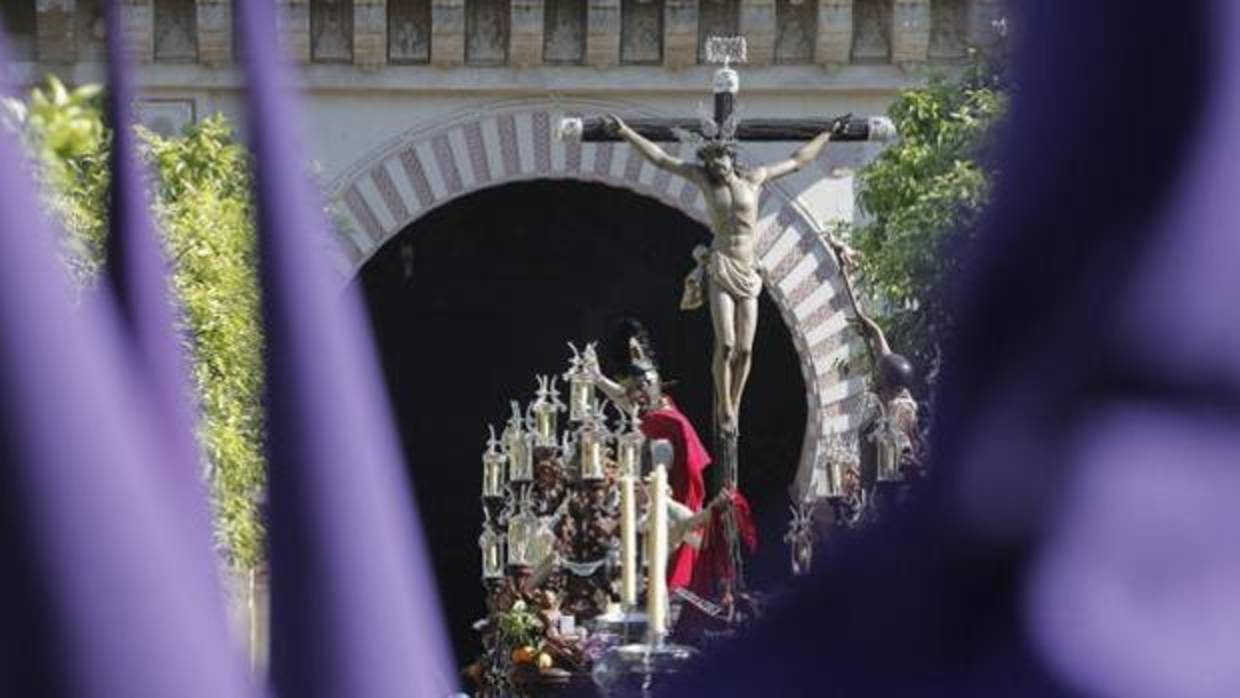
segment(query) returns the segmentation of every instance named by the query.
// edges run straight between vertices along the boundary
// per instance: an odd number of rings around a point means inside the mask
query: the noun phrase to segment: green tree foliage
[[[861,286],[895,350],[908,355],[922,373],[935,367],[940,339],[953,323],[940,289],[959,271],[960,262],[946,243],[971,234],[978,215],[987,202],[996,170],[983,158],[992,128],[1005,111],[1006,93],[996,59],[980,56],[957,78],[934,77],[925,86],[904,92],[888,112],[900,134],[900,139],[861,171],[859,202],[864,218],[848,235],[860,255]]]
[[[258,508],[265,477],[263,454],[261,335],[255,261],[255,237],[247,151],[234,140],[232,127],[222,115],[205,119],[181,137],[165,138],[140,129],[143,154],[152,173],[153,208],[165,237],[165,252],[173,264],[173,285],[184,326],[179,328],[192,368],[201,417],[199,438],[207,458],[217,541],[231,563],[248,568],[261,562],[264,533]],[[45,88],[35,89],[28,103],[6,102],[5,115],[25,136],[49,211],[65,228],[68,264],[79,287],[95,284],[102,266],[107,224],[108,159],[111,137],[102,120],[98,86],[69,89],[52,77]]]
[[[33,90],[28,103],[6,99],[5,109],[12,126],[22,132],[35,163],[34,174],[45,193],[44,204],[52,216],[63,223],[65,259],[78,286],[84,286],[98,274],[106,231],[106,202],[110,137],[101,120],[101,91],[98,85],[86,85],[70,90],[54,76],[47,79],[46,87]]]
[[[211,467],[217,534],[236,564],[250,568],[262,559],[263,531],[258,507],[264,483],[265,468],[262,452],[262,338],[259,320],[259,295],[256,278],[255,237],[247,151],[233,140],[232,127],[223,116],[214,116],[191,128],[184,137],[167,139],[148,132],[143,133],[147,154],[157,178],[156,207],[174,269],[174,283],[188,331],[182,334],[194,359],[193,370],[202,415],[201,440]]]

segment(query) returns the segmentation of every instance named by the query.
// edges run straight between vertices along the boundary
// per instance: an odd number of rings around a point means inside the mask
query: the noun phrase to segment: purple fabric
[[[0,546],[6,558],[0,577],[0,695],[102,698],[232,697],[249,695],[233,669],[234,653],[215,633],[219,622],[196,594],[201,587],[188,571],[196,568],[180,527],[168,524],[181,514],[150,475],[163,452],[153,439],[139,385],[122,357],[126,348],[105,315],[74,310],[65,274],[54,248],[56,237],[42,215],[17,143],[8,133],[0,133],[0,395]],[[8,57],[0,36],[0,64]]]
[[[248,89],[246,128],[254,154],[260,237],[259,253],[266,337],[269,446],[269,522],[272,598],[271,679],[278,694],[300,698],[352,696],[369,698],[447,695],[456,684],[429,558],[418,526],[407,478],[365,322],[365,313],[351,288],[341,294],[320,251],[328,239],[323,210],[307,179],[308,161],[295,136],[298,117],[278,43],[273,3],[237,0],[233,5]]]
[[[125,355],[146,390],[135,397],[147,399],[148,418],[144,420],[161,455],[151,463],[153,479],[161,485],[176,516],[164,525],[181,529],[186,553],[192,563],[185,574],[196,586],[190,592],[217,623],[210,629],[222,647],[239,646],[229,629],[220,577],[220,559],[214,554],[202,468],[203,458],[195,439],[196,423],[188,374],[175,329],[169,271],[160,248],[160,238],[152,221],[130,115],[134,97],[123,40],[124,29],[119,2],[105,2],[104,12],[107,29],[108,87],[107,120],[113,131],[106,268],[125,347]],[[242,680],[243,663],[239,660],[232,668]]]
[[[668,695],[850,695],[1219,697],[1240,695],[1240,536],[1240,317],[1231,306],[1240,295],[1240,199],[1234,193],[1240,162],[1240,8],[1228,0],[1169,5],[1151,0],[1030,1],[1014,4],[1016,96],[995,155],[1004,172],[974,249],[960,251],[971,264],[954,292],[960,321],[938,384],[930,482],[911,505],[863,541],[843,545],[753,632],[709,657],[668,691]]]

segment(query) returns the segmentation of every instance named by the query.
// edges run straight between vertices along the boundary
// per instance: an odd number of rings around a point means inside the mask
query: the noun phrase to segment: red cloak
[[[702,509],[706,491],[703,473],[711,462],[711,458],[691,423],[669,398],[665,407],[649,411],[642,417],[641,430],[648,439],[667,439],[673,447],[674,460],[668,476],[674,498],[695,513]],[[687,586],[691,582],[698,551],[689,544],[682,544],[673,555],[668,567],[668,589]]]

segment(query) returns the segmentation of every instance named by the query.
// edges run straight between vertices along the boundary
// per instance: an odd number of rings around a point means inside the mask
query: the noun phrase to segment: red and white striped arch
[[[598,182],[652,197],[706,224],[703,196],[688,182],[653,168],[626,144],[565,144],[554,138],[554,128],[562,116],[611,112],[658,115],[626,103],[596,100],[525,100],[498,103],[462,112],[407,130],[358,160],[328,186],[329,203],[339,234],[332,253],[343,283],[348,283],[385,243],[430,210],[481,189],[528,179],[574,179]],[[761,206],[758,249],[765,286],[791,333],[807,390],[807,423],[796,485],[803,494],[818,494],[823,486],[824,436],[856,428],[855,417],[864,387],[861,377],[840,377],[837,366],[862,346],[846,315],[837,264],[803,203],[776,187],[771,187]]]

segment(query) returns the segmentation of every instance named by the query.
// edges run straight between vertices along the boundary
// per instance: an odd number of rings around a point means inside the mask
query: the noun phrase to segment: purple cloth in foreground
[[[107,31],[107,120],[113,130],[106,270],[110,283],[102,286],[111,291],[126,344],[125,355],[148,390],[137,398],[149,397],[147,425],[162,454],[151,465],[151,476],[162,485],[175,516],[164,525],[183,528],[185,551],[193,565],[185,575],[198,586],[191,591],[216,623],[211,630],[222,647],[234,647],[239,661],[230,668],[239,680],[248,680],[240,644],[228,628],[224,593],[220,578],[222,563],[214,553],[202,466],[204,460],[195,438],[197,418],[192,409],[193,397],[185,362],[175,329],[170,272],[161,250],[161,238],[153,224],[144,186],[142,165],[137,157],[131,107],[134,97],[123,39],[124,27],[120,2],[106,2],[104,8]]]
[[[298,114],[287,82],[289,74],[278,45],[273,3],[236,0],[234,10],[248,90],[246,127],[254,155],[258,210],[260,270],[266,335],[269,448],[269,522],[272,600],[271,678],[278,695],[301,698],[330,697],[440,696],[450,694],[457,684],[429,559],[413,507],[412,494],[365,322],[365,313],[351,287],[342,292],[332,279],[323,247],[329,241],[322,205],[311,189],[306,155],[295,136]]]
[[[969,274],[957,291],[961,327],[944,356],[933,436],[932,479],[913,505],[865,540],[837,551],[763,623],[680,679],[668,695],[1056,696],[1217,698],[1240,695],[1240,465],[1240,315],[1233,306],[1240,295],[1240,128],[1240,6],[1230,0],[1168,4],[1148,0],[1030,1],[1017,4],[1016,94],[996,155],[1004,173],[982,227]]]
[[[201,588],[183,527],[168,524],[181,514],[151,474],[164,454],[154,439],[142,390],[124,357],[125,347],[108,315],[75,309],[50,225],[44,219],[17,142],[6,132],[0,132],[0,396],[0,546],[6,561],[0,580],[0,695],[90,698],[231,698],[249,695],[249,687],[238,681],[233,649],[215,633],[220,621],[197,593]],[[0,64],[6,65],[7,53],[0,33]]]

